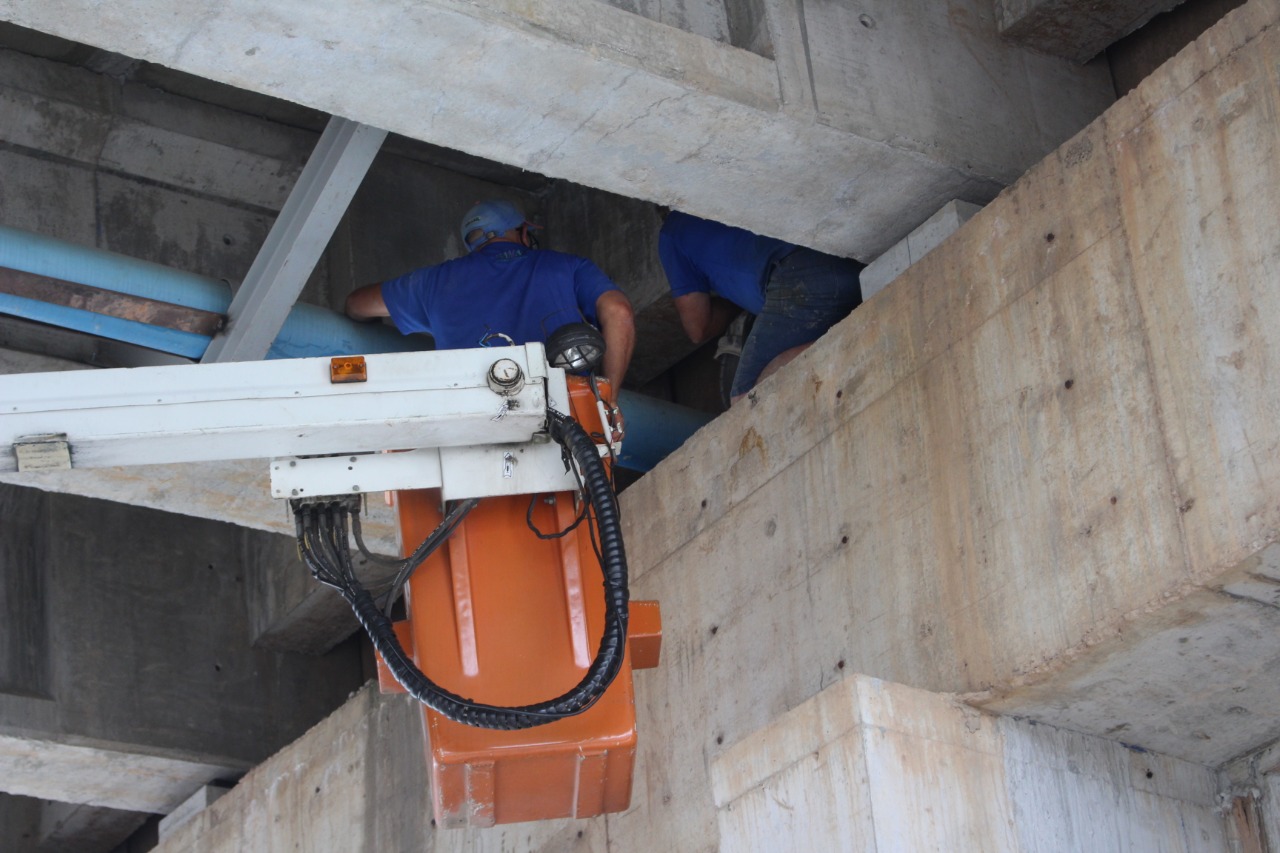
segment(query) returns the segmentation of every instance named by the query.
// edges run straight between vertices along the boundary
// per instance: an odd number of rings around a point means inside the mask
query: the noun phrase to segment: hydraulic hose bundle
[[[605,626],[595,658],[578,684],[560,696],[536,704],[514,707],[489,705],[456,695],[433,682],[419,669],[401,645],[385,612],[407,576],[445,540],[476,501],[466,501],[453,508],[439,526],[415,552],[399,564],[400,568],[381,608],[356,577],[347,538],[352,521],[358,531],[359,502],[348,498],[293,503],[299,551],[315,578],[337,589],[348,602],[390,671],[411,696],[453,721],[477,727],[502,730],[525,729],[581,713],[594,705],[620,671],[626,651],[629,595],[619,512],[615,492],[596,444],[580,425],[568,416],[548,410],[548,433],[561,446],[567,467],[571,463],[579,475],[604,578]]]

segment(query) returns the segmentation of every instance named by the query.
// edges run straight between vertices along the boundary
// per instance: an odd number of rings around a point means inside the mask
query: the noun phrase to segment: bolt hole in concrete
[[[1073,387],[1074,383],[1074,379],[1069,379],[1065,381],[1064,386],[1065,389],[1069,390]]]
[[[1056,240],[1056,235],[1051,232],[1046,234],[1045,239],[1047,243],[1052,243]]]
[[[864,14],[859,16],[859,22],[865,29],[874,29],[876,25],[874,19],[868,15]]]

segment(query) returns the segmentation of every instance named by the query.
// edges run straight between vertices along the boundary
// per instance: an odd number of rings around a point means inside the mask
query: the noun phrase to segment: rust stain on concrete
[[[744,458],[753,451],[759,451],[762,462],[768,463],[768,452],[762,438],[754,427],[750,427],[741,439],[738,451],[738,455],[740,459]]]

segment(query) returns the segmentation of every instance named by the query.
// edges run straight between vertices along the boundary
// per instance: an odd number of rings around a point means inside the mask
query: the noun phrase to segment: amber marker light
[[[332,384],[359,382],[364,382],[368,379],[366,362],[364,356],[343,356],[331,358],[330,365],[330,380]]]

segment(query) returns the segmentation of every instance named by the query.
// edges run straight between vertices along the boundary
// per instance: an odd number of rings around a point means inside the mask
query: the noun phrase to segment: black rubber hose
[[[626,647],[629,596],[626,561],[617,499],[595,444],[576,421],[555,412],[549,412],[548,427],[552,437],[568,451],[582,476],[585,495],[595,512],[599,533],[606,608],[605,627],[595,658],[578,684],[561,696],[531,705],[512,707],[487,705],[457,695],[440,687],[421,672],[400,644],[389,621],[368,592],[356,582],[342,591],[393,676],[412,696],[451,720],[477,727],[504,730],[525,729],[586,711],[600,698],[621,669]]]

